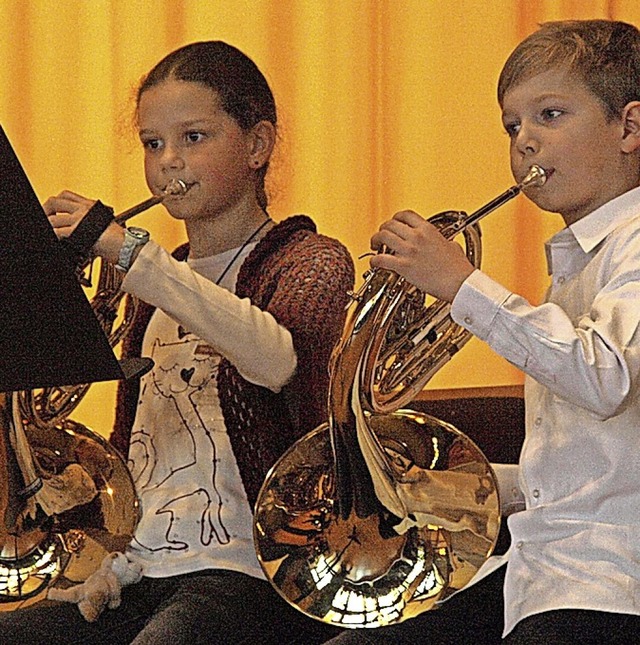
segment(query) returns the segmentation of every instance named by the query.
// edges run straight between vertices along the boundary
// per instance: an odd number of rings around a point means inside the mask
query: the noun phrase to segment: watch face
[[[149,238],[149,232],[144,229],[137,227],[128,227],[128,232],[136,238],[141,240],[145,240]]]

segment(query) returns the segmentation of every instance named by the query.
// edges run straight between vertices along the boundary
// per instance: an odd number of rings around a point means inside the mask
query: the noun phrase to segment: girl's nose
[[[184,167],[184,162],[181,151],[178,146],[170,145],[165,145],[162,155],[161,160],[163,168],[174,169],[180,169]]]

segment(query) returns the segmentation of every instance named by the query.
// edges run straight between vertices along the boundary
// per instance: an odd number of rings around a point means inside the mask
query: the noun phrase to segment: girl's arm
[[[166,250],[150,240],[142,249],[125,278],[121,288],[146,302],[159,308],[190,332],[209,343],[235,366],[246,380],[277,392],[287,383],[295,371],[297,360],[290,332],[276,321],[273,315],[258,308],[247,299],[242,299],[200,275],[183,262],[177,262]]]

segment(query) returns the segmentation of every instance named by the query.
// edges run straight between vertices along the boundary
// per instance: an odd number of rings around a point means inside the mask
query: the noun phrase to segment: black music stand
[[[117,360],[76,276],[75,267],[55,235],[23,169],[2,127],[0,127],[0,392],[14,391],[121,379],[144,373],[151,365]]]

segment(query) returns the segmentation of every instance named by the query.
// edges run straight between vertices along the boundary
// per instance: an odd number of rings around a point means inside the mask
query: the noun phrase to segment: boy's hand
[[[420,289],[439,299],[452,302],[464,280],[474,271],[474,267],[469,261],[460,245],[443,237],[437,228],[412,211],[402,211],[395,214],[392,219],[382,224],[378,232],[371,238],[371,248],[377,250],[386,247],[385,252],[374,256],[370,259],[371,266],[391,270],[397,273]]]

